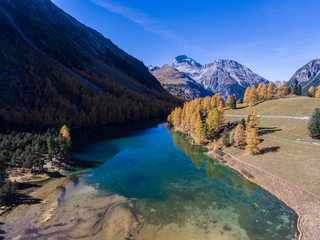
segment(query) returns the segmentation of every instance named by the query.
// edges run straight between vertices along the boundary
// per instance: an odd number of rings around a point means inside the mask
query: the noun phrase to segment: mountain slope
[[[129,55],[115,45],[96,31],[85,26],[61,10],[49,0],[31,0],[27,1],[11,0],[0,0],[0,74],[0,123],[10,126],[14,125],[53,126],[65,123],[76,126],[111,123],[165,114],[178,102],[162,88],[160,83],[152,76],[142,62]]]
[[[162,68],[156,67],[149,67],[149,70],[157,79],[168,92],[177,97],[184,100],[192,100],[196,98],[214,95],[211,92],[205,89],[199,84],[186,74],[168,65],[164,65]]]
[[[312,85],[316,88],[320,86],[320,59],[316,59],[311,61],[295,72],[295,73],[289,81],[287,85],[292,86],[295,84],[301,84],[302,88],[302,95],[306,95],[308,90]]]
[[[244,97],[243,96],[246,88],[253,84],[257,85],[262,82],[266,83],[269,81],[254,73],[250,69],[232,60],[228,60],[216,59],[213,63],[203,66],[192,59],[184,55],[176,57],[172,63],[172,67],[184,73],[185,73],[199,84],[200,84],[206,89],[214,93],[218,93],[225,98],[229,95],[236,94],[238,98]]]

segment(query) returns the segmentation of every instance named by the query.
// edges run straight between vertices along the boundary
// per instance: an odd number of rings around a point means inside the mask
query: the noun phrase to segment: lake
[[[76,194],[89,186],[97,190],[96,194],[100,197],[116,194],[130,201],[134,210],[144,222],[144,226],[139,229],[138,239],[148,239],[147,236],[157,239],[291,239],[297,232],[296,225],[297,215],[282,202],[258,186],[245,179],[213,158],[207,156],[204,148],[189,144],[182,134],[172,132],[162,124],[152,123],[146,121],[142,123],[134,123],[123,127],[117,126],[94,129],[79,130],[74,133],[73,137],[76,147],[74,155],[75,161],[72,171],[86,171],[69,189],[61,202],[74,201]]]

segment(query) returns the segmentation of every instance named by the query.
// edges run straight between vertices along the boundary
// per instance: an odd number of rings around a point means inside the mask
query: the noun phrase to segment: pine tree
[[[298,88],[296,84],[294,84],[294,86],[292,88],[292,93],[296,95],[298,94]]]
[[[238,124],[236,128],[233,136],[234,142],[234,146],[237,147],[241,147],[245,146],[245,129],[243,125],[242,124]]]
[[[69,130],[67,126],[65,125],[64,124],[60,130],[60,134],[65,138],[68,140],[70,140],[71,139]]]
[[[261,151],[260,150],[258,146],[258,145],[260,142],[258,136],[257,129],[255,128],[247,128],[246,145],[245,149],[251,154],[257,154]]]
[[[297,95],[299,95],[299,97],[302,93],[302,88],[301,84],[298,84],[297,89]]]
[[[232,109],[236,109],[237,99],[236,101],[236,96],[234,93],[232,97],[231,96],[230,105],[231,110]]]
[[[246,122],[244,118],[245,117],[243,117],[240,122],[240,124],[242,124],[245,129],[246,127]]]
[[[312,86],[308,89],[308,93],[307,93],[309,97],[314,97],[315,93],[315,89],[314,86]]]
[[[309,122],[308,128],[309,132],[309,134],[312,138],[316,139],[320,139],[320,108],[316,108],[315,111],[312,116]]]
[[[291,93],[291,87],[289,86],[287,87],[287,91],[286,95],[292,94]]]
[[[230,145],[230,136],[228,132],[228,130],[226,127],[223,132],[222,138],[222,142],[225,147],[229,147]]]

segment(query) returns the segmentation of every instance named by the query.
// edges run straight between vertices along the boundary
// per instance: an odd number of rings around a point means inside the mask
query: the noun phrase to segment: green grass
[[[234,148],[225,149],[226,152],[245,162],[249,163],[274,175],[299,188],[313,193],[320,196],[320,141],[313,140],[308,135],[307,126],[309,121],[307,120],[272,118],[260,118],[260,125],[261,131],[269,131],[259,136],[262,141],[260,147],[267,152],[256,156],[250,155],[244,151]],[[304,97],[292,97],[268,101],[258,104],[253,107],[249,107],[233,110],[227,110],[225,114],[236,115],[243,115],[248,114],[255,110],[261,115],[298,116],[311,116],[315,108],[320,106],[320,99],[315,99]],[[226,117],[226,121],[232,122],[240,120],[242,117]],[[301,138],[301,142],[296,140]]]

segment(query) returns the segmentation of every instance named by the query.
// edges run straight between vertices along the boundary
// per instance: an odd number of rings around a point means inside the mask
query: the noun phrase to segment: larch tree
[[[217,109],[218,109],[220,120],[220,124],[219,129],[223,129],[224,127],[224,106],[223,108],[224,104],[223,100],[220,95],[220,102]]]
[[[250,128],[257,128],[258,124],[259,126],[259,122],[258,113],[255,111],[253,111],[250,116],[249,121],[247,125]]]
[[[282,85],[279,89],[279,97],[285,97],[287,94],[287,82],[285,81],[283,81]]]
[[[274,98],[274,91],[275,87],[273,82],[269,82],[267,90],[267,99],[271,99]]]
[[[182,111],[180,107],[178,108],[176,108],[174,118],[174,126],[179,127],[181,123],[181,117]]]
[[[315,98],[320,98],[320,86],[319,86],[315,93]]]
[[[267,88],[265,83],[260,83],[259,86],[260,86],[260,90],[258,94],[259,95],[259,99],[261,100],[265,100],[267,97]]]
[[[256,104],[254,103],[256,103],[258,99],[258,95],[256,89],[254,85],[253,84],[250,90],[249,101],[249,105],[250,107],[254,105]]]
[[[219,145],[217,140],[214,140],[214,151],[218,151],[219,149]]]
[[[247,128],[246,140],[246,144],[245,148],[250,154],[255,155],[253,154],[258,154],[260,151],[260,147],[259,149],[258,145],[260,142],[258,136],[257,129],[255,128]]]
[[[60,130],[60,134],[65,138],[68,140],[71,140],[69,129],[66,125],[63,125],[61,129]]]
[[[307,95],[310,97],[314,97],[315,93],[315,89],[314,86],[311,86],[308,90]]]
[[[230,106],[231,100],[231,96],[229,95],[227,99],[226,106]]]
[[[207,131],[207,135],[210,140],[215,139],[219,136],[221,123],[220,122],[220,114],[217,108],[215,108],[211,111],[210,111],[206,120]]]
[[[247,87],[246,92],[245,90],[243,102],[248,105],[249,104],[249,100],[251,88],[249,87]]]
[[[243,125],[242,124],[238,124],[236,128],[233,136],[234,144],[235,147],[244,147],[246,142],[245,135],[245,129]]]
[[[195,144],[200,145],[204,142],[205,138],[205,130],[203,122],[200,116],[200,114],[199,114],[197,119],[195,133]]]

